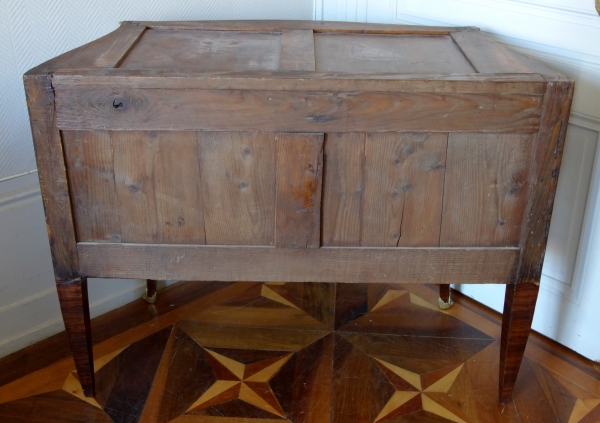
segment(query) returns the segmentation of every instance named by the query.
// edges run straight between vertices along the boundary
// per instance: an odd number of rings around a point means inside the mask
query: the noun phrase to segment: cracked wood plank
[[[446,150],[448,134],[406,133],[367,133],[365,151],[364,186],[362,216],[361,246],[393,247],[400,246],[439,246]]]

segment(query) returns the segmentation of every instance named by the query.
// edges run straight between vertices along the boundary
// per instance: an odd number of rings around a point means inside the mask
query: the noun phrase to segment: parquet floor
[[[52,343],[41,344],[25,355],[32,370],[0,386],[0,422],[54,423],[63,422],[254,423],[292,422],[297,423],[453,422],[600,423],[600,379],[594,366],[586,367],[585,360],[566,359],[539,340],[529,344],[512,403],[502,407],[497,400],[499,340],[500,328],[497,317],[459,300],[448,312],[437,309],[437,293],[432,287],[417,285],[304,284],[198,283],[172,288],[184,293],[170,305],[169,289],[158,293],[163,305],[145,306],[147,318],[118,319],[125,312],[113,312],[113,325],[121,329],[95,344],[96,399],[84,398],[71,359],[65,356],[44,364],[43,354],[54,355]],[[25,363],[25,359],[16,357],[0,361],[0,371],[6,373],[11,363]]]

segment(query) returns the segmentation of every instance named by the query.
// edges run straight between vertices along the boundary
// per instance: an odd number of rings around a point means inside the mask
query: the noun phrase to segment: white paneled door
[[[332,0],[315,0],[315,19],[408,24],[474,26],[494,34],[497,39],[512,48],[542,60],[576,81],[575,94],[543,273],[540,295],[533,325],[536,330],[593,360],[600,360],[600,339],[597,326],[600,322],[600,42],[600,17],[596,11],[593,0]],[[463,292],[500,311],[503,306],[504,286],[463,285],[458,287]]]

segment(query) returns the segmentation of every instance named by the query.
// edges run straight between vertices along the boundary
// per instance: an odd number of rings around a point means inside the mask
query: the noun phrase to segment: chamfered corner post
[[[68,339],[80,382],[86,397],[93,397],[95,393],[92,343],[88,296],[87,287],[87,278],[77,278],[72,280],[56,282],[60,305]]]
[[[531,195],[526,211],[526,223],[523,227],[521,238],[521,256],[515,280],[512,284],[507,284],[502,327],[499,377],[499,398],[501,403],[508,403],[511,399],[513,391],[531,329],[539,288],[559,173],[563,152],[574,84],[566,78],[549,78],[543,105],[540,129],[533,142],[534,171],[530,178]]]

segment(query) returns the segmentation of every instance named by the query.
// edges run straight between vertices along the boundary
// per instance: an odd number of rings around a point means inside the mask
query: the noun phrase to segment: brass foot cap
[[[156,301],[157,295],[156,291],[153,296],[149,297],[148,295],[148,291],[146,288],[146,291],[142,298],[143,298],[144,301],[150,304],[154,304]]]
[[[442,298],[439,298],[438,301],[439,307],[441,310],[445,310],[450,309],[453,305],[454,303],[452,299],[450,297],[446,303]]]

